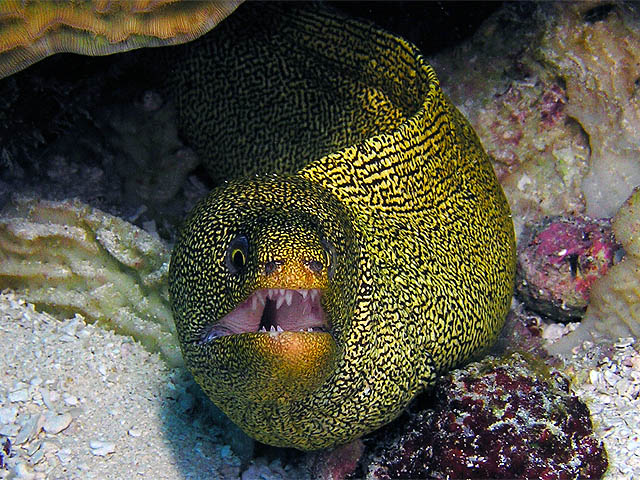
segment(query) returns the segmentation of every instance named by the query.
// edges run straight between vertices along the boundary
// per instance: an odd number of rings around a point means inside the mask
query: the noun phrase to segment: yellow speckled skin
[[[170,286],[175,318],[186,363],[211,399],[250,435],[265,443],[310,450],[346,443],[394,419],[417,393],[432,384],[437,374],[461,362],[492,342],[502,325],[511,300],[515,267],[515,240],[509,208],[487,157],[471,127],[441,92],[436,75],[413,45],[372,26],[315,9],[249,4],[242,7],[175,68],[174,83],[185,133],[207,161],[214,179],[231,181],[215,189],[198,205],[185,224],[172,256]],[[285,259],[285,267],[294,271],[299,258],[327,258],[327,241],[333,246],[331,272],[324,270],[312,278],[288,276],[282,288],[308,288],[314,282],[327,285],[322,303],[330,324],[330,333],[287,332],[284,336],[250,333],[221,337],[208,342],[199,341],[204,330],[270,281],[260,267],[271,258]],[[227,247],[239,233],[248,237],[247,267],[241,274],[229,272],[224,260]]]

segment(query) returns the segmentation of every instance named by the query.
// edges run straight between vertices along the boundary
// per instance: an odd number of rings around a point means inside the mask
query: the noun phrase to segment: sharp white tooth
[[[290,306],[291,306],[293,293],[291,290],[288,290],[285,295],[287,305]]]
[[[276,331],[279,332],[283,332],[284,330],[278,325],[277,324]]]
[[[266,292],[259,292],[258,294],[258,298],[263,307],[266,303]]]
[[[279,289],[279,293],[281,296],[285,295],[285,290],[283,289]]]
[[[307,330],[307,332],[313,332],[313,328],[311,327],[310,326]]]
[[[305,301],[307,298],[307,296],[309,292],[308,290],[299,290],[299,292],[302,296]]]
[[[318,294],[317,290],[313,289],[314,290],[310,290],[310,299],[313,301],[317,300],[316,299]]]
[[[285,297],[283,296],[279,296],[276,303],[276,309],[279,309],[285,301]]]
[[[263,326],[259,331],[259,332],[263,332],[266,333],[266,328]]]
[[[269,331],[270,333],[272,332],[276,332],[276,330],[274,326],[272,324]]]

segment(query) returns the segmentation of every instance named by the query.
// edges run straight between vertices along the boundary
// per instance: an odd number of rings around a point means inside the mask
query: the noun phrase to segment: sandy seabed
[[[225,478],[264,479],[309,478],[306,468],[282,467],[278,461],[268,463],[263,459],[253,459],[245,466],[224,439],[221,428],[192,414],[194,400],[189,391],[192,381],[185,369],[169,369],[157,354],[151,354],[133,339],[85,323],[81,316],[63,320],[36,311],[34,307],[9,291],[0,294],[0,435],[4,444],[4,468],[0,468],[0,478],[49,479],[122,479],[134,478],[177,479]],[[585,382],[573,382],[572,389],[589,405],[597,435],[604,440],[610,463],[606,479],[633,479],[640,473],[640,399],[640,358],[630,340],[615,343],[614,354],[605,361],[592,358],[589,347],[577,350],[566,369],[584,372]]]
[[[0,478],[49,479],[119,479],[146,478],[150,479],[283,478],[301,478],[305,472],[285,471],[276,463],[268,465],[258,459],[241,468],[241,462],[229,445],[224,444],[220,428],[191,415],[194,399],[188,391],[192,381],[184,369],[169,369],[157,354],[151,354],[130,338],[87,324],[79,316],[61,321],[45,313],[41,313],[12,293],[6,292],[0,295],[0,436],[4,445],[4,468],[0,468]]]

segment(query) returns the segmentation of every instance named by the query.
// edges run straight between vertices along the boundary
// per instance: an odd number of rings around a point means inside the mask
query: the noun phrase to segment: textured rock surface
[[[592,284],[609,270],[617,256],[624,253],[613,237],[610,222],[606,220],[593,220],[586,217],[557,217],[546,219],[540,223],[526,228],[521,236],[518,248],[518,264],[516,286],[517,292],[529,308],[545,315],[555,321],[579,320],[587,308]]]
[[[557,15],[552,17],[541,42],[539,55],[565,81],[568,100],[565,110],[568,116],[577,120],[588,135],[591,152],[589,171],[583,182],[583,187],[588,215],[596,217],[612,216],[636,186],[640,184],[640,11],[636,3],[580,2],[571,3],[560,2],[553,5]]]
[[[579,399],[569,393],[568,382],[557,372],[530,366],[520,355],[516,354],[500,360],[491,357],[450,374],[438,382],[435,391],[435,411],[428,410],[414,414],[402,434],[380,451],[368,468],[368,479],[413,478],[542,478],[546,479],[601,478],[607,467],[607,456],[601,442],[594,437],[588,409]]]
[[[524,224],[537,222],[545,216],[588,214],[593,217],[612,216],[636,184],[640,184],[640,161],[638,143],[640,136],[638,81],[640,74],[640,27],[638,6],[630,3],[580,2],[508,5],[486,22],[470,41],[451,51],[447,51],[430,60],[439,73],[445,91],[469,119],[487,150],[496,160],[495,166],[511,205],[517,232],[521,231]]]
[[[627,253],[624,259],[593,285],[590,304],[583,320],[578,328],[568,336],[551,346],[550,350],[555,353],[566,353],[585,340],[593,340],[594,336],[602,336],[614,340],[620,337],[640,337],[640,277],[638,273],[640,269],[640,195],[640,189],[635,189],[613,219],[612,226],[616,239],[621,243]]]

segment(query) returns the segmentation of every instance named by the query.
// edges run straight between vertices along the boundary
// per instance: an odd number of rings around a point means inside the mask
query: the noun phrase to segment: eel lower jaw
[[[199,340],[200,344],[206,344],[220,337],[250,333],[277,335],[283,332],[302,332],[306,333],[321,332],[328,332],[329,328],[321,302],[322,291],[318,289],[260,289],[251,294],[248,298],[216,323],[205,327]]]

